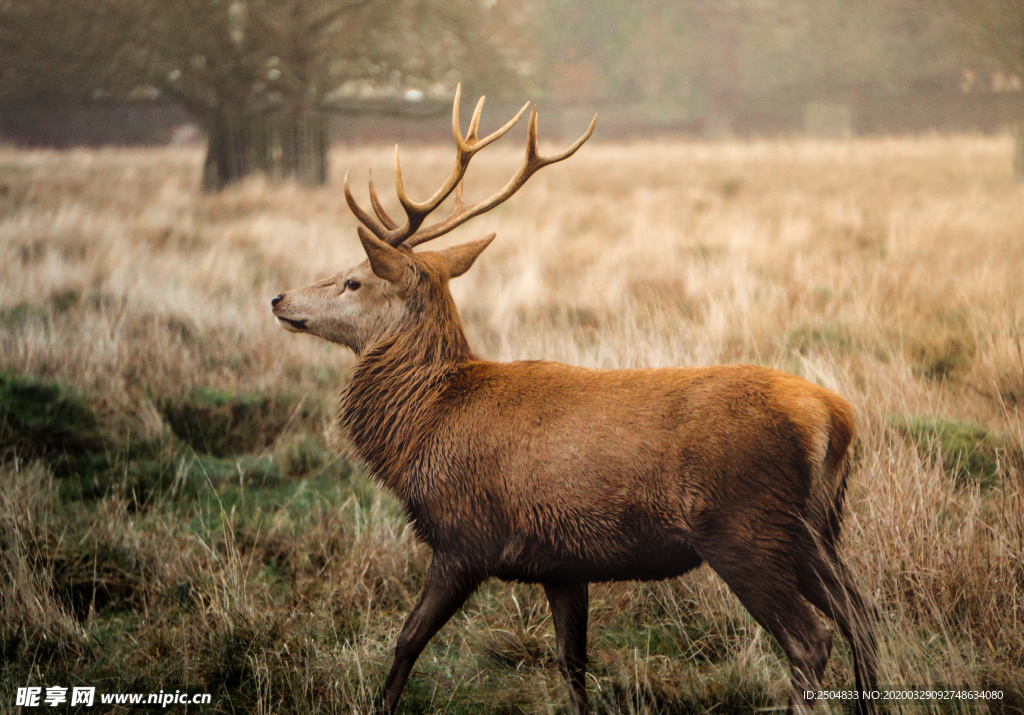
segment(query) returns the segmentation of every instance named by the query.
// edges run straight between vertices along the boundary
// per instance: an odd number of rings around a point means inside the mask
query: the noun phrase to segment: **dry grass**
[[[0,589],[6,694],[17,685],[114,683],[109,690],[210,690],[219,710],[362,712],[382,679],[398,627],[413,602],[428,555],[411,540],[396,505],[324,451],[320,431],[327,404],[343,383],[351,358],[332,346],[283,333],[269,318],[268,297],[363,259],[339,187],[344,167],[389,176],[389,148],[336,150],[333,188],[315,191],[254,181],[212,197],[197,193],[200,154],[185,150],[37,152],[0,151],[0,365],[8,374],[71,387],[61,394],[94,413],[104,447],[54,462],[55,449],[4,448],[0,535],[6,579]],[[848,559],[882,608],[883,683],[902,688],[1000,688],[1006,697],[987,706],[994,711],[1024,708],[1024,424],[1024,189],[1010,182],[1007,138],[927,137],[837,142],[669,143],[589,146],[567,164],[541,172],[521,194],[452,240],[497,232],[500,238],[468,275],[452,284],[473,346],[492,359],[546,358],[602,367],[749,362],[778,366],[843,393],[860,412],[860,436],[844,544]],[[593,590],[591,698],[603,712],[739,711],[782,701],[787,677],[777,649],[710,572],[702,571],[665,583],[601,586]],[[558,712],[567,708],[546,607],[538,588],[491,584],[442,632],[421,659],[403,702],[406,712]],[[414,195],[423,195],[448,172],[451,149],[406,150],[402,160]],[[480,156],[467,195],[501,185],[519,161],[519,150],[496,147]],[[987,704],[890,702],[890,711],[981,711]],[[835,649],[826,687],[853,687],[847,648]],[[210,444],[218,431],[255,428],[256,442]],[[196,441],[174,419],[191,413],[210,431]]]

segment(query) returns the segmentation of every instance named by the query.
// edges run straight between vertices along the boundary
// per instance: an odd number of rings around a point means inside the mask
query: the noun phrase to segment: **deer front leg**
[[[479,583],[478,579],[469,578],[461,569],[439,562],[436,556],[428,570],[423,588],[418,602],[408,617],[397,640],[394,660],[375,709],[379,713],[393,714],[402,691],[416,660],[432,636],[455,614]]]
[[[585,677],[587,658],[588,594],[588,584],[584,581],[570,583],[544,583],[544,589],[549,601],[556,637],[557,659],[568,684],[573,715],[585,715],[588,711]]]

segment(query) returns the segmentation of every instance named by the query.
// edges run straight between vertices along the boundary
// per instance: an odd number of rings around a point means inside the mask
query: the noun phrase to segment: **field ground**
[[[324,426],[353,361],[341,349],[279,330],[270,319],[268,298],[364,259],[339,187],[348,166],[361,192],[367,168],[389,177],[391,148],[336,149],[331,187],[315,190],[254,180],[213,197],[197,192],[201,154],[192,150],[0,152],[0,635],[0,711],[11,710],[18,685],[95,685],[103,692],[210,691],[214,704],[201,712],[364,712],[383,678],[398,629],[415,599],[429,554],[414,542],[395,502],[325,447]],[[457,233],[454,242],[496,231],[500,237],[453,290],[473,346],[492,359],[544,358],[602,367],[747,362],[777,366],[841,392],[860,414],[844,544],[846,557],[881,608],[882,683],[900,689],[1002,690],[1001,701],[886,702],[890,712],[1024,712],[1024,187],[1011,183],[1009,138],[930,136],[904,139],[587,145],[571,162],[544,170],[509,203]],[[710,571],[703,568],[679,580],[593,587],[589,693],[599,713],[741,712],[784,704],[788,676],[779,650]],[[403,713],[566,713],[569,701],[556,667],[549,614],[539,587],[491,583],[435,638],[417,665],[403,700]],[[452,150],[426,147],[402,154],[411,194],[423,197],[447,174]],[[521,148],[494,146],[471,168],[467,199],[502,185],[519,161]],[[838,633],[825,688],[853,688],[849,651]],[[820,705],[821,712],[849,712],[849,702]]]

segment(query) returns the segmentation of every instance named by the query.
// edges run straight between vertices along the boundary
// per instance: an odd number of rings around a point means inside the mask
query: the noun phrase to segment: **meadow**
[[[366,713],[386,672],[397,633],[415,599],[430,554],[414,540],[397,503],[328,447],[323,433],[353,360],[343,349],[277,328],[269,313],[269,298],[364,260],[340,185],[348,167],[361,200],[370,167],[390,209],[391,147],[335,147],[330,187],[315,189],[254,179],[214,196],[198,191],[202,152],[194,149],[31,151],[0,149],[0,712],[13,710],[17,686],[93,685],[103,692],[209,692],[205,713]],[[777,367],[838,391],[857,408],[858,432],[842,552],[880,608],[881,682],[894,690],[999,690],[998,700],[886,701],[885,712],[1022,712],[1024,703],[1024,187],[1010,180],[1010,138],[981,136],[601,144],[599,137],[568,162],[544,170],[506,204],[439,242],[443,245],[497,232],[498,238],[467,275],[451,284],[472,346],[489,360],[549,359],[605,368],[750,362]],[[592,706],[601,713],[747,712],[784,706],[789,677],[781,652],[711,571],[704,567],[678,580],[592,586],[589,688]],[[405,691],[401,713],[567,713],[547,606],[540,587],[491,582],[428,645]],[[510,136],[479,156],[468,174],[467,200],[498,189],[519,165],[521,145]],[[454,153],[448,145],[403,148],[407,187],[422,198],[446,177]],[[837,631],[825,689],[853,688],[849,650]],[[821,713],[853,711],[847,701],[819,704]]]

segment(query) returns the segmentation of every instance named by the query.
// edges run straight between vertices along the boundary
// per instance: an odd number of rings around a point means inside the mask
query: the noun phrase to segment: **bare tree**
[[[168,2],[137,3],[123,10],[138,17],[132,37],[123,46],[128,83],[142,82],[185,106],[203,125],[209,138],[203,174],[203,187],[214,191],[257,170],[314,184],[326,182],[328,129],[321,104],[338,65],[343,63],[336,48],[350,48],[369,18],[362,11],[368,2],[317,2],[310,0],[271,2],[264,0],[172,0]]]
[[[167,96],[177,99],[202,120],[210,139],[204,170],[204,187],[215,190],[256,170],[318,184],[327,180],[328,127],[324,111],[325,99],[345,80],[363,78],[380,82],[435,82],[453,69],[449,58],[459,49],[476,41],[477,24],[461,21],[461,17],[479,17],[479,13],[464,13],[467,1],[448,3],[434,13],[420,0],[159,0],[151,2],[128,50],[137,53],[147,81]]]
[[[333,93],[346,81],[363,80],[376,85],[429,87],[432,83],[454,84],[456,69],[468,55],[473,61],[469,69],[460,68],[459,76],[472,79],[474,67],[482,80],[515,79],[516,58],[503,49],[509,28],[498,16],[503,8],[481,9],[477,0],[453,0],[443,3],[407,0],[0,0],[0,41],[11,37],[12,58],[0,76],[7,94],[65,99],[101,96],[169,98],[187,108],[209,136],[202,186],[215,191],[256,171],[318,185],[326,180],[329,136],[326,108]]]

